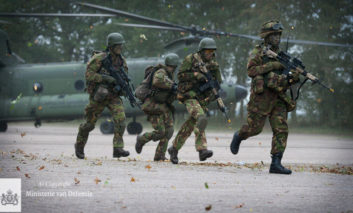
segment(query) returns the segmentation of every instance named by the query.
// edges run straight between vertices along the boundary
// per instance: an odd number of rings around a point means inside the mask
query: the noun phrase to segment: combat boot
[[[83,159],[85,158],[84,149],[84,145],[80,143],[81,144],[75,143],[74,148],[75,146],[75,154],[78,159]]]
[[[141,141],[142,137],[141,135],[138,135],[136,139],[135,149],[138,154],[140,154],[142,151],[142,149],[144,145],[145,144]]]
[[[235,155],[238,153],[240,144],[242,140],[239,135],[239,132],[236,132],[233,137],[230,147],[231,152]]]
[[[283,154],[284,153],[277,153],[272,155],[272,161],[271,163],[269,172],[271,173],[282,174],[288,174],[288,175],[292,173],[292,171],[286,168],[281,165],[281,161]]]
[[[166,155],[155,155],[154,160],[155,161],[164,161],[169,160],[164,156]]]
[[[205,150],[200,150],[199,153],[199,157],[200,161],[204,161],[208,158],[212,157],[213,153],[213,151],[211,150],[203,149]]]
[[[129,151],[126,151],[122,148],[118,148],[114,147],[113,152],[113,157],[116,158],[125,157],[129,156],[130,152],[129,154]]]
[[[178,150],[172,146],[169,148],[168,147],[168,152],[170,155],[170,161],[174,164],[178,164],[178,155],[177,157],[178,153]]]

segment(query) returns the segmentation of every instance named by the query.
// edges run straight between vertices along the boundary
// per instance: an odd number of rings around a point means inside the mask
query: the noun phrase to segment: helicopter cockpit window
[[[74,86],[76,90],[80,91],[84,89],[84,82],[82,80],[79,80],[75,81],[75,82]]]
[[[39,92],[40,94],[43,90],[43,86],[42,83],[38,82],[35,82],[33,85],[33,91],[38,94]]]

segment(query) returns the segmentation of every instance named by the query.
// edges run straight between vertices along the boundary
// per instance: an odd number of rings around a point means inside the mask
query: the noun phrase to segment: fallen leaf
[[[206,189],[210,188],[209,187],[207,182],[204,183]]]
[[[171,186],[172,189],[176,189],[176,187],[175,186]]]
[[[21,135],[21,137],[24,137],[26,134],[26,132],[22,132]]]
[[[219,141],[219,138],[217,137],[214,138],[216,139],[214,140]]]
[[[30,178],[29,173],[28,175],[26,172],[25,177]]]
[[[80,170],[79,172],[78,170],[77,174],[81,174]]]
[[[75,185],[78,185],[80,182],[76,177],[74,179]]]
[[[151,166],[149,164],[144,167],[149,170],[151,169]]]
[[[236,208],[241,208],[246,204],[242,203],[238,205],[237,204]]]
[[[208,211],[212,209],[212,205],[209,205],[205,207],[205,210]]]
[[[95,181],[96,185],[97,184],[102,181],[96,177],[94,181]]]
[[[17,171],[20,171],[20,169],[17,165],[16,167]]]
[[[146,38],[145,34],[140,34],[140,39],[142,39],[147,40],[147,36]]]
[[[108,183],[107,179],[104,183],[106,186]]]
[[[261,142],[258,143],[260,147],[262,144]]]
[[[38,169],[41,170],[42,170],[46,167],[44,166],[42,166]]]
[[[132,176],[130,181],[132,182],[135,182],[134,176],[133,178]]]

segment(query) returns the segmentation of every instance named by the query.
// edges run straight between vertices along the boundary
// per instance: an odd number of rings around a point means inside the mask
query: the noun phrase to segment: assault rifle
[[[264,54],[276,59],[285,67],[285,69],[283,73],[284,74],[288,76],[290,75],[290,70],[294,70],[296,71],[307,78],[307,79],[311,80],[314,84],[317,83],[331,92],[334,93],[334,89],[327,86],[323,83],[315,76],[305,70],[305,66],[303,64],[299,59],[291,57],[290,55],[282,51],[278,54],[274,52],[267,47],[267,48],[264,49]]]
[[[131,80],[127,74],[124,69],[123,64],[120,66],[120,70],[115,69],[112,64],[112,60],[110,54],[109,56],[102,60],[102,65],[110,74],[116,81],[116,85],[113,89],[113,91],[117,92],[122,91],[124,92],[125,96],[129,101],[131,106],[133,107],[138,106],[136,107],[141,108],[138,102],[137,102],[133,93],[134,89],[133,85],[130,82]]]
[[[199,89],[200,92],[203,92],[209,89],[211,89],[211,90],[215,96],[217,101],[217,104],[220,110],[223,114],[227,120],[228,123],[231,123],[231,121],[228,115],[226,107],[223,101],[218,92],[218,91],[220,88],[220,87],[219,83],[215,80],[213,78],[210,72],[209,73],[199,54],[195,54],[195,57],[199,63],[200,71],[201,69],[202,74],[204,74],[206,78],[207,79],[205,84],[201,85]]]

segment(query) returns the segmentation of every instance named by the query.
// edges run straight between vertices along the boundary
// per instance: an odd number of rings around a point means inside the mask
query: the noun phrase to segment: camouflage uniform
[[[247,66],[248,72],[248,76],[252,78],[250,100],[247,107],[248,113],[247,120],[247,124],[242,126],[239,132],[239,137],[244,140],[261,132],[265,123],[267,116],[269,117],[269,121],[273,132],[271,154],[283,153],[286,147],[288,134],[287,115],[288,111],[294,110],[295,103],[286,93],[286,91],[290,86],[285,76],[281,74],[284,68],[276,69],[271,62],[276,61],[263,54],[264,43],[256,46],[254,50],[251,53]],[[299,77],[297,74],[295,77],[295,82],[297,82]],[[279,50],[275,50],[276,54]]]
[[[103,75],[109,75],[109,73],[102,65],[102,60],[109,55],[108,54],[112,56],[112,61],[113,65],[116,69],[120,69],[121,66],[124,67],[124,71],[127,73],[128,69],[126,61],[123,57],[115,57],[111,54],[106,52],[102,52],[94,55],[93,56],[88,63],[86,73],[85,75],[87,83],[87,91],[89,94],[89,103],[85,109],[85,123],[80,125],[79,130],[77,137],[76,144],[82,146],[86,144],[88,138],[89,132],[93,130],[96,122],[99,117],[103,111],[106,106],[110,111],[115,125],[114,130],[113,146],[116,148],[124,148],[123,136],[125,129],[125,116],[122,99],[119,97],[124,94],[120,93],[122,92],[117,93],[112,90],[112,86],[107,86],[108,92],[107,96],[101,101],[95,101],[94,96],[96,92],[99,85],[104,85],[103,79]]]
[[[164,158],[167,148],[169,139],[172,137],[174,129],[173,128],[173,108],[172,103],[176,98],[172,91],[172,89],[174,82],[173,72],[168,72],[165,66],[160,64],[156,67],[156,71],[154,73],[152,81],[152,95],[145,99],[142,105],[142,109],[147,115],[147,120],[153,125],[154,131],[145,133],[138,139],[142,145],[143,145],[152,140],[155,141],[160,141],[156,149],[155,159],[160,159]]]
[[[198,89],[204,82],[200,81],[200,80],[203,75],[201,72],[199,65],[195,57],[195,54],[200,54],[199,52],[197,53],[191,54],[186,57],[183,62],[177,76],[179,81],[178,88],[178,93],[177,97],[179,101],[183,103],[186,107],[189,117],[184,123],[181,127],[176,137],[173,142],[173,146],[176,150],[180,150],[184,144],[187,138],[191,135],[192,131],[194,131],[196,137],[195,140],[195,147],[197,151],[199,151],[207,149],[207,143],[205,135],[205,130],[206,126],[200,124],[203,122],[207,122],[206,113],[208,111],[207,107],[209,103],[215,99],[214,94],[210,91],[206,91],[205,93],[201,94]],[[222,82],[218,63],[213,59],[206,61],[203,59],[207,69],[212,74],[213,78],[219,82],[220,85]]]

